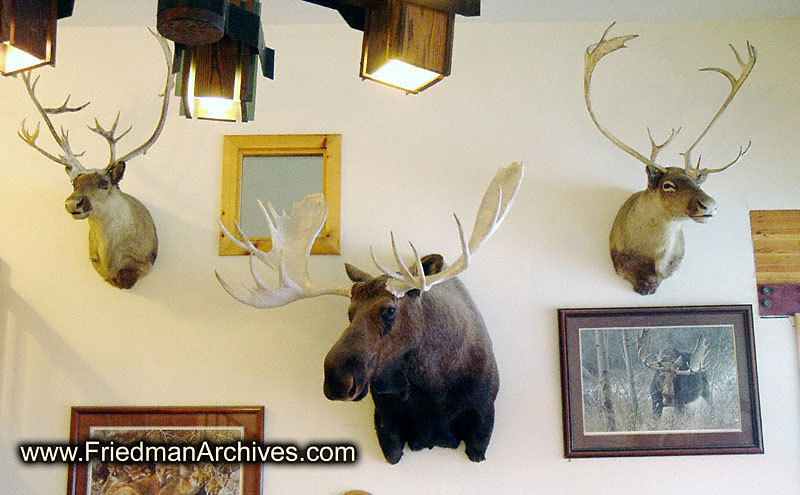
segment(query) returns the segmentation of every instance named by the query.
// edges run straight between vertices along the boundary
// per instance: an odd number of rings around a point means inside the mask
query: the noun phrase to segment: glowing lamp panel
[[[410,92],[416,92],[429,85],[433,82],[443,77],[442,75],[407,63],[397,59],[393,59],[388,61],[371,74],[366,74],[366,77],[388,85],[400,88]]]
[[[44,64],[47,60],[36,57],[20,49],[16,48],[5,42],[0,45],[0,72],[7,75],[23,70],[35,67]],[[50,52],[50,48],[48,43],[48,55]]]

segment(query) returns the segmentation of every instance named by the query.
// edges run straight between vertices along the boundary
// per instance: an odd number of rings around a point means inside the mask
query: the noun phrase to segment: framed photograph
[[[299,201],[309,194],[322,193],[328,206],[328,215],[321,231],[312,247],[311,254],[340,254],[340,216],[341,134],[315,134],[310,135],[226,135],[223,139],[221,221],[229,232],[236,234],[235,221],[239,224],[255,246],[264,251],[269,251],[272,245],[268,227],[258,202],[271,203],[277,212],[290,211],[294,202]],[[248,253],[234,244],[220,231],[219,255],[243,255]]]
[[[559,320],[565,457],[582,457],[763,453],[763,448],[753,332],[752,307],[748,305],[594,309],[558,309]]]
[[[263,443],[264,407],[229,407],[73,407],[71,413],[70,444],[79,444],[93,439],[105,444],[134,445],[142,442],[148,445],[167,445],[172,446],[195,445],[204,441],[210,444],[228,444],[239,441]],[[232,464],[203,462],[184,464],[169,462],[121,463],[92,461],[93,462],[70,464],[68,475],[68,495],[107,495],[125,493],[214,493],[218,495],[261,495],[261,464]]]

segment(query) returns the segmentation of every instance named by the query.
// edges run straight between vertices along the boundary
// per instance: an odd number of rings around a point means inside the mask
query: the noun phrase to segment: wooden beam
[[[750,212],[750,218],[759,305],[760,316],[790,316],[800,312],[800,210],[755,210]]]

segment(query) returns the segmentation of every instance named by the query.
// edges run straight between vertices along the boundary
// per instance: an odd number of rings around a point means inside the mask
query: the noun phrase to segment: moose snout
[[[325,361],[324,394],[329,400],[358,401],[364,398],[368,392],[368,384],[364,381],[363,365],[356,356],[341,356],[328,354]]]

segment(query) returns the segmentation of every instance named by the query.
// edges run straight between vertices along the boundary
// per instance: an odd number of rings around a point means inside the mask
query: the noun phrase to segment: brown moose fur
[[[385,289],[386,276],[374,277],[346,264],[348,276],[354,281],[349,312],[350,324],[328,353],[325,362],[325,396],[332,400],[359,400],[371,392],[375,407],[374,419],[378,439],[386,460],[393,464],[400,460],[406,443],[412,451],[435,446],[457,448],[463,440],[467,456],[474,461],[483,461],[492,432],[494,419],[494,403],[498,390],[498,373],[490,339],[479,311],[459,280],[455,279],[436,285],[427,292],[413,290],[398,298]],[[438,273],[444,265],[440,254],[423,257],[423,268],[426,274]]]

